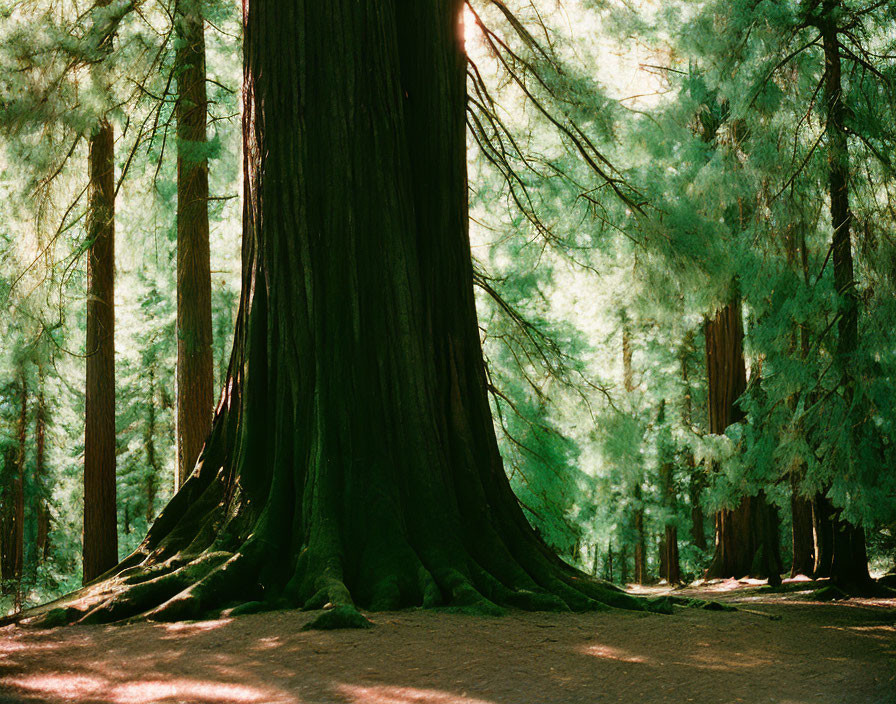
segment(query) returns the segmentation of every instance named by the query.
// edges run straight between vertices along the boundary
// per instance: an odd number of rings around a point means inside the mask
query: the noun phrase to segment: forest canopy
[[[303,18],[266,0],[105,0],[69,3],[0,0],[0,606],[6,614],[62,596],[106,574],[120,590],[65,618],[193,617],[213,609],[340,605],[560,608],[645,607],[611,585],[752,576],[775,584],[788,575],[830,579],[847,592],[868,592],[896,561],[896,255],[893,151],[896,129],[896,5],[870,0],[644,2],[495,0],[379,3],[340,12],[306,8]],[[278,551],[291,556],[281,570],[268,558]]]

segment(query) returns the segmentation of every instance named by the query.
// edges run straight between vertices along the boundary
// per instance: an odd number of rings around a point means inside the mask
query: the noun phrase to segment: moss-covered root
[[[672,604],[689,608],[717,611],[725,611],[729,612],[738,611],[738,608],[732,605],[716,601],[693,598],[677,597],[670,597],[664,597],[669,600]]]
[[[342,604],[326,610],[302,627],[302,631],[315,630],[358,629],[367,629],[372,627],[373,623],[352,605]]]
[[[72,606],[64,606],[50,609],[32,617],[27,617],[17,621],[17,625],[24,627],[37,628],[54,628],[74,623],[79,620],[84,616],[84,612],[81,610]]]

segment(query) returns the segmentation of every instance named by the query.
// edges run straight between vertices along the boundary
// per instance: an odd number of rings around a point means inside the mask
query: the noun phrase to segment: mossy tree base
[[[228,376],[211,432],[194,471],[156,521],[140,549],[91,586],[45,611],[47,619],[97,623],[132,619],[191,620],[230,609],[235,613],[272,608],[326,609],[317,625],[361,624],[357,609],[379,611],[422,606],[495,614],[506,608],[561,611],[611,608],[665,609],[592,579],[563,563],[533,532],[511,490],[497,449],[475,307],[467,212],[466,147],[466,58],[463,51],[462,0],[404,3],[308,3],[301,12],[286,11],[271,0],[245,2],[244,181],[243,285]]]

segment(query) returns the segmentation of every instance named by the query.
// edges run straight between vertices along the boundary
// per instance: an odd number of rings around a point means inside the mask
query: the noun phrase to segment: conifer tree
[[[461,2],[453,0],[403,6],[387,3],[308,7],[296,14],[269,0],[253,0],[245,5],[245,179],[242,299],[224,397],[198,468],[159,516],[142,545],[109,578],[82,592],[93,600],[90,612],[67,615],[98,622],[143,613],[155,619],[186,619],[226,605],[255,600],[252,609],[291,604],[312,608],[338,606],[320,619],[364,625],[353,605],[377,609],[445,604],[494,612],[500,604],[527,608],[586,609],[606,604],[644,608],[642,603],[565,565],[534,534],[513,496],[496,446],[475,312],[467,221],[466,144],[466,63],[461,39]]]
[[[85,407],[84,478],[83,578],[86,584],[114,566],[118,560],[116,480],[115,375],[115,304],[114,289],[115,267],[115,166],[114,162],[115,142],[113,126],[103,116],[90,135],[88,149],[88,193],[87,236],[90,243],[87,255],[86,376]],[[110,33],[102,41],[110,45],[113,39]],[[99,0],[98,7],[108,6],[108,0]]]
[[[206,62],[203,0],[178,0],[175,4],[176,49],[174,71],[177,77],[178,97],[176,102],[178,179],[177,212],[177,486],[181,486],[192,471],[210,429],[214,408],[211,291],[208,207],[209,187],[206,125],[207,121]]]

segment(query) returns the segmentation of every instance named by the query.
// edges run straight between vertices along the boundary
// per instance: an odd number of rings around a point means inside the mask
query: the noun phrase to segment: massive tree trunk
[[[175,24],[178,43],[175,64],[179,95],[176,105],[178,156],[177,248],[177,487],[181,486],[192,471],[210,430],[214,411],[210,255],[208,211],[208,161],[206,147],[207,110],[206,72],[203,0],[177,0],[175,7]]]
[[[91,244],[87,256],[87,301],[84,487],[83,578],[86,584],[115,565],[118,561],[117,542],[114,332],[114,135],[112,125],[103,119],[89,140],[89,191],[87,233]]]
[[[848,141],[845,122],[845,108],[842,97],[841,46],[837,23],[840,9],[840,0],[824,0],[821,27],[825,61],[824,94],[827,116],[826,128],[829,168],[829,187],[831,222],[833,230],[832,255],[835,287],[843,302],[838,325],[837,355],[842,369],[844,393],[849,404],[853,396],[854,382],[849,373],[850,361],[858,345],[858,298],[856,294],[851,239],[852,214],[849,201],[849,164]],[[831,573],[831,579],[843,585],[861,588],[870,584],[871,580],[868,570],[864,530],[837,516],[834,525],[834,545]]]
[[[744,496],[735,509],[722,509],[716,515],[716,542],[714,558],[706,573],[707,578],[755,576],[769,579],[770,583],[780,583],[781,563],[776,510],[767,503],[763,491],[754,496]],[[710,434],[723,434],[729,425],[743,419],[743,413],[736,402],[746,388],[746,371],[743,353],[743,330],[741,318],[740,301],[736,299],[718,311],[715,317],[706,321],[705,330]]]
[[[466,208],[465,61],[462,48],[461,1],[287,4],[252,0],[245,5],[243,288],[229,373],[210,436],[195,470],[156,521],[141,547],[104,580],[70,602],[89,621],[113,620],[139,613],[158,619],[190,618],[224,606],[255,601],[267,606],[342,607],[325,613],[358,623],[352,604],[376,610],[444,604],[493,611],[499,605],[559,609],[595,609],[607,604],[642,608],[643,603],[564,564],[534,534],[512,493],[499,455],[489,407],[474,303]]]

